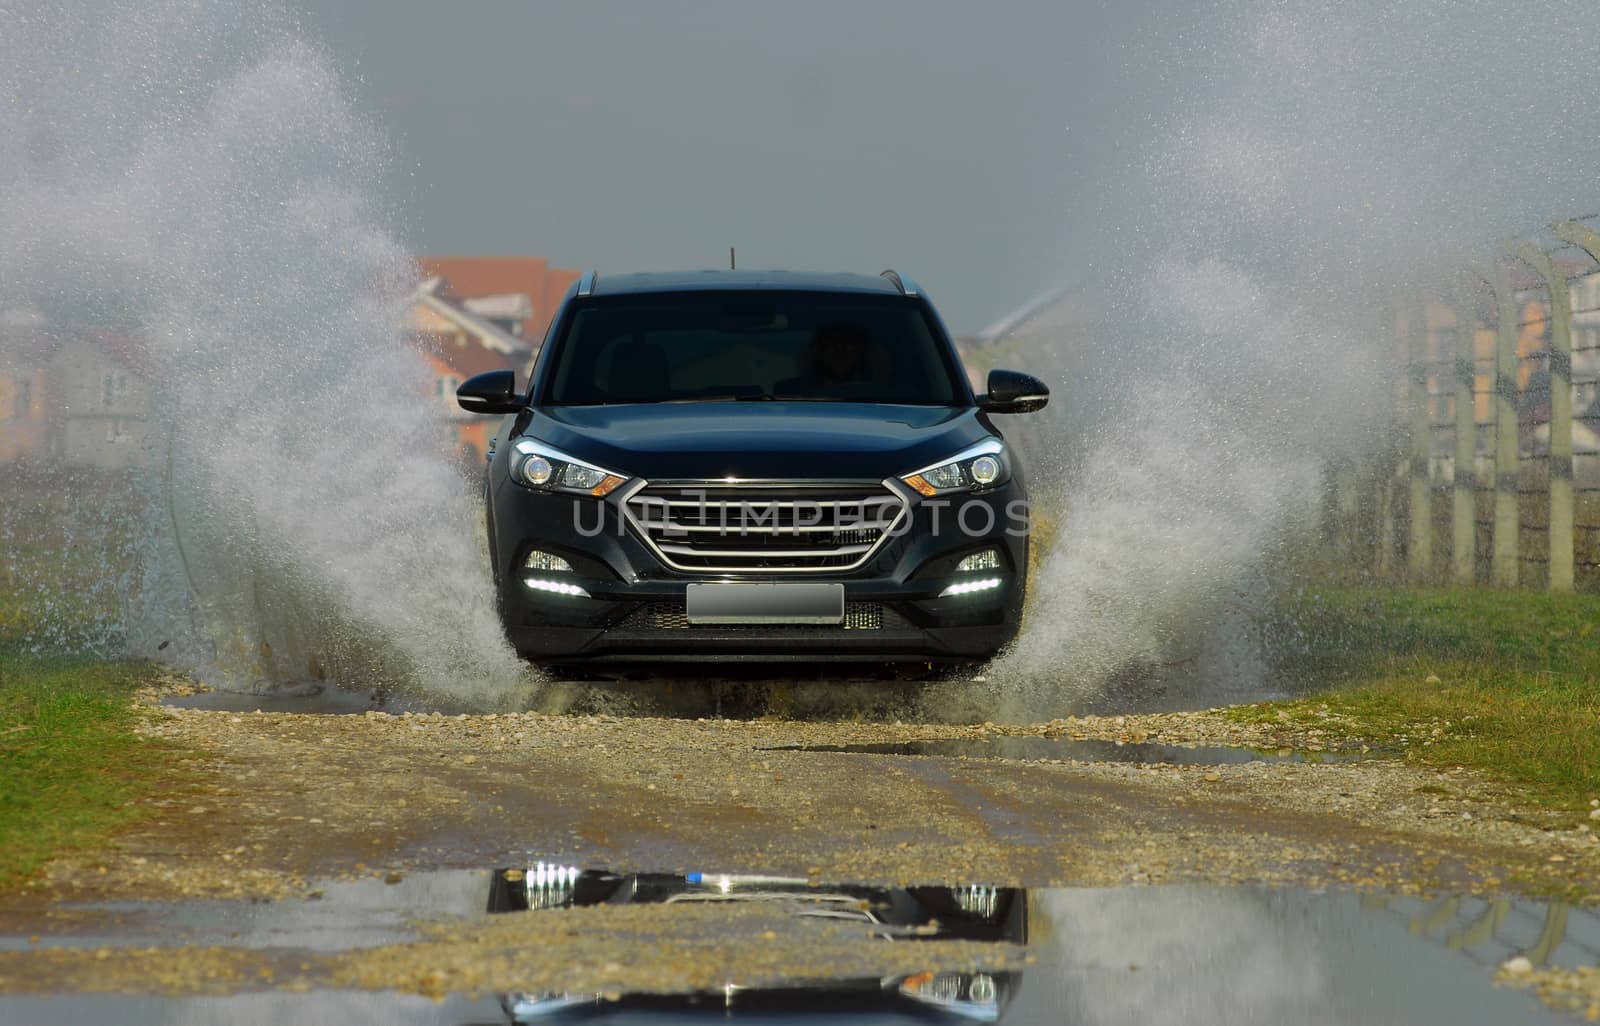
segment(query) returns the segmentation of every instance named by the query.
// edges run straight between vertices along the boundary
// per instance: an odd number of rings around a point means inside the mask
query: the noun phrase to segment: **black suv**
[[[456,394],[464,410],[507,416],[490,457],[485,487],[489,549],[505,631],[522,656],[544,663],[631,659],[973,660],[991,656],[1017,633],[1028,563],[1028,510],[1020,465],[989,415],[1037,410],[1048,401],[1047,387],[1029,375],[993,370],[986,395],[975,397],[949,338],[927,297],[901,275],[714,271],[583,277],[569,292],[553,321],[523,395],[510,372],[490,372],[465,381]]]

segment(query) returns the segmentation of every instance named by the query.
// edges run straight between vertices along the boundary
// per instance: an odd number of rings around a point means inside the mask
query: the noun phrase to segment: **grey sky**
[[[744,266],[907,271],[935,295],[954,331],[970,332],[1068,275],[1079,257],[1073,231],[1135,127],[1163,102],[1157,55],[1146,45],[1156,16],[1141,3],[844,2],[840,0],[588,3],[484,2],[444,5],[422,0],[351,0],[303,5],[302,30],[346,68],[357,99],[388,131],[396,150],[392,197],[398,229],[419,250],[437,253],[537,253],[569,266],[621,269],[722,266],[733,243]]]

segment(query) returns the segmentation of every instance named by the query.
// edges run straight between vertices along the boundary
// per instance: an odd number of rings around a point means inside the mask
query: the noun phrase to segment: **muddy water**
[[[0,953],[86,945],[110,949],[106,964],[132,948],[171,947],[174,964],[186,957],[180,945],[224,945],[283,961],[404,943],[420,935],[416,921],[450,921],[461,936],[481,933],[480,923],[525,921],[530,938],[572,929],[559,907],[592,905],[584,928],[603,934],[625,905],[651,905],[672,921],[673,909],[712,904],[787,913],[794,936],[776,938],[780,957],[747,958],[758,942],[730,919],[718,986],[690,994],[651,990],[652,968],[622,932],[602,967],[567,967],[576,986],[445,995],[439,1001],[386,990],[255,991],[228,996],[160,997],[143,994],[57,994],[47,974],[36,977],[38,994],[0,997],[0,1023],[390,1022],[403,1023],[570,1022],[603,1017],[616,1022],[698,1021],[748,1015],[770,1021],[930,1022],[999,1021],[1008,1023],[1401,1024],[1564,1022],[1525,991],[1494,986],[1495,971],[1505,960],[1523,954],[1536,965],[1573,966],[1600,961],[1600,916],[1595,910],[1521,899],[1445,897],[1431,899],[1253,888],[1165,887],[1110,889],[871,888],[762,877],[583,874],[582,878],[538,874],[528,872],[444,872],[324,884],[317,899],[271,903],[211,902],[95,905],[93,934],[2,938]],[[819,975],[806,948],[805,931],[817,918],[893,942],[902,967],[885,978],[871,954]],[[942,965],[932,953],[923,972],[906,972],[903,956],[923,939],[1025,944],[1026,960],[1001,971]],[[890,951],[872,940],[864,951]]]

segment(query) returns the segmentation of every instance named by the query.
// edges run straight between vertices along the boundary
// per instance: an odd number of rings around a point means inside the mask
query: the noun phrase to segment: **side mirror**
[[[514,414],[522,408],[522,401],[515,389],[515,373],[509,370],[498,370],[478,374],[462,383],[456,390],[457,402],[466,412],[488,414]]]
[[[980,408],[990,413],[1023,413],[1036,411],[1045,407],[1049,399],[1049,389],[1042,381],[1030,375],[1014,371],[997,369],[990,371],[987,380],[988,394],[979,397]]]

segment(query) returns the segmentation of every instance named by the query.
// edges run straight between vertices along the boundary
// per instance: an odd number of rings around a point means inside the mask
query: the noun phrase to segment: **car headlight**
[[[936,1008],[948,1014],[979,1022],[996,1022],[999,1018],[999,997],[996,981],[989,974],[939,973],[929,971],[902,979],[898,985],[899,994],[925,1005]]]
[[[1010,471],[1003,442],[996,438],[990,438],[966,449],[947,460],[903,476],[902,481],[925,497],[991,487],[1002,484],[1009,479]]]
[[[553,448],[528,439],[521,439],[514,444],[511,456],[511,477],[520,484],[536,489],[561,491],[603,497],[626,481],[625,477],[577,459]]]

